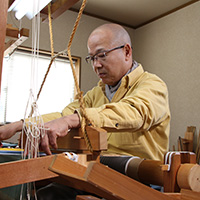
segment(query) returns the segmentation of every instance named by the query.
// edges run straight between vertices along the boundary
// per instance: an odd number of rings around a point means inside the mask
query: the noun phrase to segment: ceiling
[[[86,6],[84,10],[84,14],[99,18],[124,25],[132,28],[136,28],[160,18],[187,6],[200,0],[88,0]],[[70,10],[78,11],[81,5],[82,1],[78,1]]]

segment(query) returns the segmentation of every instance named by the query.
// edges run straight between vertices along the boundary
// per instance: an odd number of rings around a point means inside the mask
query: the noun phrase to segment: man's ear
[[[131,44],[126,43],[128,44],[125,44],[124,49],[126,60],[130,60],[128,59],[132,58],[132,49],[130,45]]]

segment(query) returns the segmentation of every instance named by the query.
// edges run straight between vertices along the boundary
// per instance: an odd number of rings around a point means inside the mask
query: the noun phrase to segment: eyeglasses
[[[104,50],[106,51],[99,52],[92,56],[88,56],[85,58],[86,62],[93,65],[94,61],[98,61],[97,60],[101,61],[105,61],[107,54],[111,52],[112,51],[119,49],[124,48],[125,45],[121,45],[123,46],[120,46],[113,48],[109,50]]]

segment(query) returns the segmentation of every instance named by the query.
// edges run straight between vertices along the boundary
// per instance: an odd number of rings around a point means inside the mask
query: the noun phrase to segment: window
[[[9,58],[4,58],[3,63],[2,81],[1,86],[0,109],[0,123],[11,122],[23,119],[30,92],[31,84],[31,67],[32,57],[31,50],[23,49],[20,48],[13,53]],[[74,79],[68,58],[65,56],[59,56],[52,65],[44,85],[37,103],[39,110],[40,114],[44,114],[52,112],[61,112],[64,107],[72,101],[73,101],[75,93],[75,88]],[[36,95],[37,95],[46,72],[50,62],[50,54],[46,52],[40,52],[38,60],[38,67],[36,86]],[[73,58],[76,73],[79,78],[80,58]]]

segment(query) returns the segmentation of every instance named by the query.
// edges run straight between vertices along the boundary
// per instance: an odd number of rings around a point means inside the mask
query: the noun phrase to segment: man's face
[[[112,36],[111,34],[100,31],[98,31],[91,35],[88,40],[88,47],[89,55],[92,56],[96,55],[94,58],[93,62],[91,62],[92,65],[94,70],[100,79],[102,79],[103,83],[106,84],[113,86],[117,84],[118,82],[126,73],[128,71],[126,62],[125,61],[125,52],[124,47],[119,48],[114,50],[107,53],[108,50],[118,47],[125,44],[115,45],[111,42],[112,40]]]

